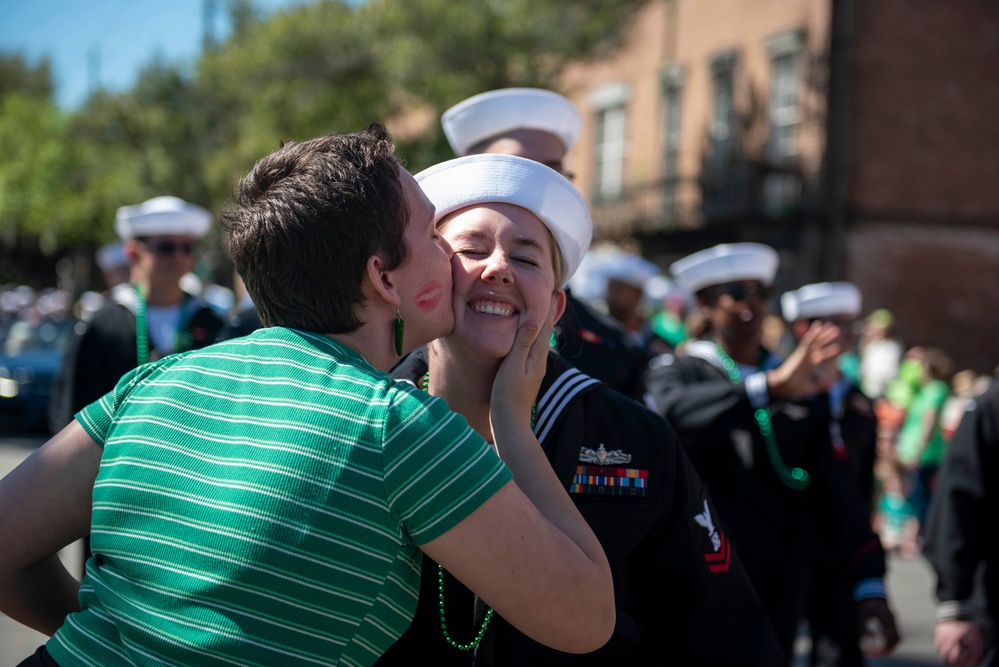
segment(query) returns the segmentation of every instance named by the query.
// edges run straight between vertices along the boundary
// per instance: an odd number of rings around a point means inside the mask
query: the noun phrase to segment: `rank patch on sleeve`
[[[579,465],[568,493],[575,494],[624,496],[646,497],[648,488],[648,470],[631,468],[619,468],[599,466],[591,466]]]
[[[695,548],[702,556],[704,564],[709,573],[715,574],[727,572],[730,568],[731,558],[731,545],[722,529],[715,525],[716,519],[706,497],[703,502],[701,511],[695,510],[695,515],[688,520],[688,528]]]

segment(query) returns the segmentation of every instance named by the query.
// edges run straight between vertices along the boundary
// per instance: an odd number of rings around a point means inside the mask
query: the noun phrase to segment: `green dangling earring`
[[[401,357],[403,352],[404,322],[399,311],[398,306],[396,309],[396,317],[394,321],[394,342],[396,355]]]

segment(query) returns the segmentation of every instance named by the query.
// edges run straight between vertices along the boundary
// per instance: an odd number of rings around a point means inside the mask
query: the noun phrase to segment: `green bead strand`
[[[454,648],[460,651],[471,651],[476,649],[480,643],[494,614],[492,607],[487,607],[485,615],[481,625],[474,638],[468,644],[461,644],[455,641],[450,635],[447,628],[446,619],[444,593],[444,567],[438,564],[438,597],[441,629],[445,641]],[[537,405],[536,401],[532,404],[531,419],[531,428],[536,427]],[[429,393],[429,370],[423,376],[422,385],[423,391]]]
[[[137,363],[140,366],[146,364],[149,360],[149,348],[147,314],[147,303],[145,293],[145,287],[143,282],[133,286],[137,298],[136,319],[136,341]]]
[[[484,619],[477,633],[471,642],[465,644],[461,644],[455,641],[450,635],[447,629],[444,598],[444,569],[439,564],[438,569],[438,574],[439,608],[442,633],[445,641],[457,650],[464,651],[474,650],[478,646],[482,639],[493,616],[494,611],[491,607],[487,607]]]
[[[754,418],[765,443],[767,453],[773,467],[782,483],[793,490],[802,491],[808,488],[811,483],[811,475],[801,467],[789,467],[781,457],[772,426],[771,414],[769,408],[763,407],[754,411]],[[715,346],[723,367],[733,385],[742,381],[741,373],[734,361],[720,345]]]

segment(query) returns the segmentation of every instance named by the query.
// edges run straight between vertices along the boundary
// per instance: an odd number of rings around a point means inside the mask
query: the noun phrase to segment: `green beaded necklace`
[[[136,340],[137,362],[139,366],[143,365],[149,361],[149,348],[147,318],[147,303],[144,291],[145,288],[143,282],[133,286],[137,298],[136,319]]]
[[[131,285],[136,295],[137,300],[136,313],[136,341],[137,363],[140,367],[149,361],[149,344],[147,314],[148,306],[145,293],[147,289],[144,282]],[[185,295],[180,306],[180,317],[174,337],[174,344],[173,351],[178,352],[193,349],[193,335],[187,328],[188,324],[186,315],[189,296]]]
[[[779,478],[787,487],[797,491],[802,491],[808,488],[812,481],[809,473],[804,468],[787,466],[780,455],[772,427],[771,414],[768,407],[763,407],[755,410],[754,417],[765,443],[767,452],[773,467]],[[716,343],[715,347],[724,369],[733,384],[740,384],[742,376],[735,362],[720,345]]]
[[[493,616],[494,611],[491,607],[487,607],[485,615],[480,627],[474,638],[468,644],[461,644],[455,641],[450,635],[447,628],[446,620],[444,594],[444,567],[438,564],[438,597],[441,628],[445,641],[457,650],[464,651],[475,650],[481,641]],[[532,430],[536,426],[537,402],[532,404],[531,421]],[[426,371],[422,381],[422,390],[429,393],[429,371]]]

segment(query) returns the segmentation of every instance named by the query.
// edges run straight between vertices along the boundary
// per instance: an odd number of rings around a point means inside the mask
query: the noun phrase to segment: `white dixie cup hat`
[[[541,220],[550,231],[563,257],[565,268],[562,287],[566,285],[579,266],[592,239],[592,221],[589,209],[583,196],[573,184],[556,171],[538,162],[515,156],[496,154],[483,154],[463,157],[444,162],[427,169],[414,176],[435,207],[437,222],[453,212],[479,204],[492,203],[508,203],[528,210]]]
[[[559,138],[568,153],[581,133],[583,125],[582,115],[570,100],[552,91],[532,88],[509,88],[485,92],[464,100],[444,112],[441,121],[445,136],[457,156],[464,156],[473,147],[489,138],[511,131],[524,129],[548,132]]]

